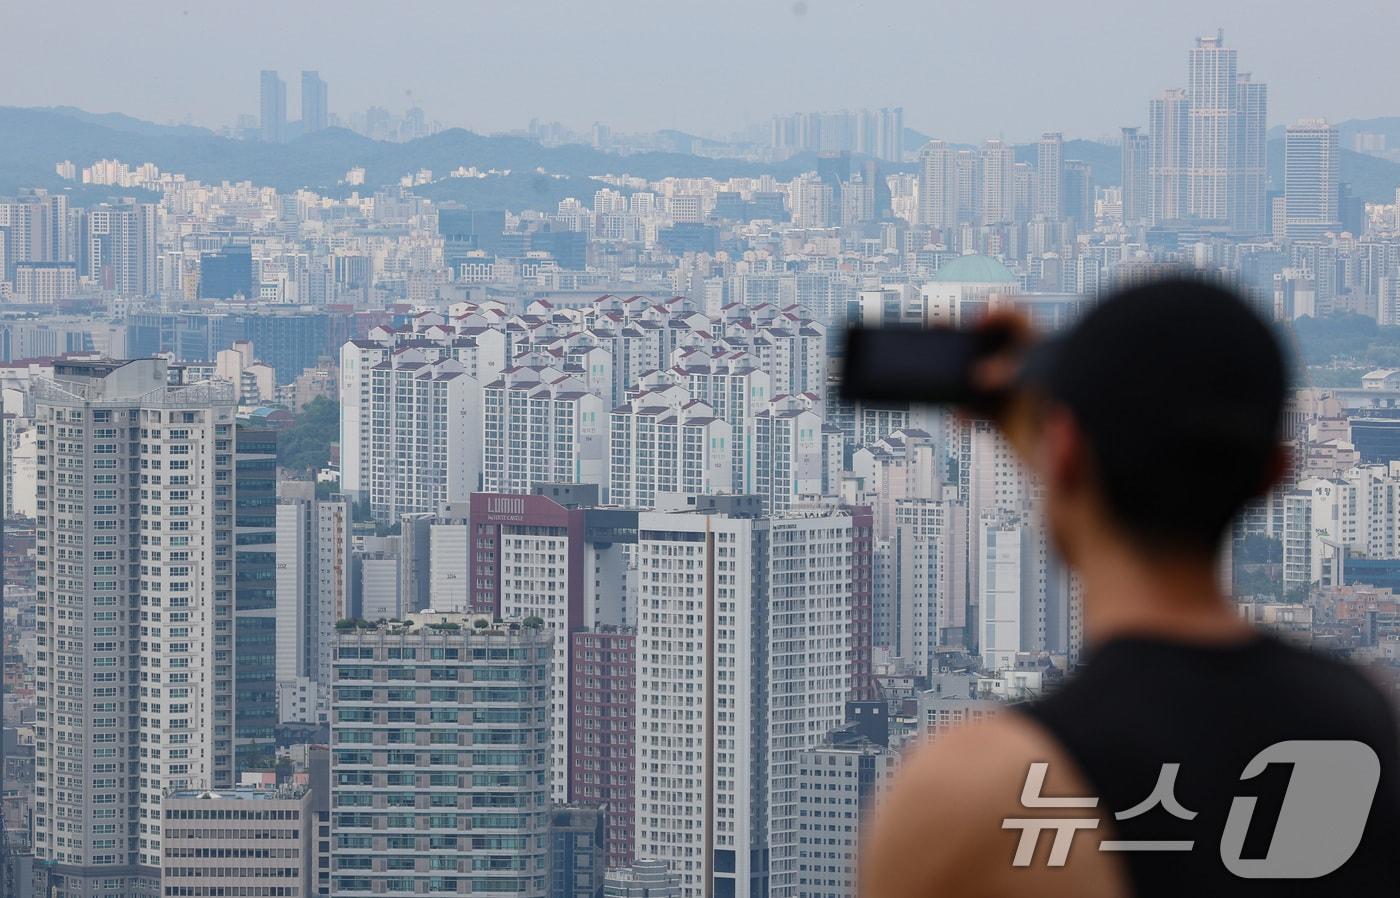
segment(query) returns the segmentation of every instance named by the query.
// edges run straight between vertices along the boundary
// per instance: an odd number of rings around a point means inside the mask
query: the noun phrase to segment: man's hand
[[[971,382],[978,391],[1003,397],[991,416],[1023,461],[1029,461],[1039,402],[1038,397],[1025,391],[1018,382],[1028,351],[1038,338],[1024,313],[1011,309],[1000,309],[989,313],[978,322],[976,330],[1009,334],[1002,348],[976,364],[971,373]]]

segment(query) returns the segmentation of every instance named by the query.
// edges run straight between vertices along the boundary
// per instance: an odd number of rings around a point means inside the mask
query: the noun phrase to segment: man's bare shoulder
[[[1012,866],[1021,832],[1003,825],[1007,819],[1066,816],[1063,808],[1026,808],[1021,800],[1033,764],[1044,763],[1044,781],[1038,791],[1041,796],[1087,796],[1090,790],[1058,745],[1031,718],[1009,711],[974,724],[952,729],[913,749],[868,831],[862,869],[863,898],[909,898],[932,894],[988,895],[1023,894],[1094,896],[1121,896],[1121,872],[1101,857],[1086,837],[1064,867],[1047,867],[1050,834],[1046,833],[1030,868]]]

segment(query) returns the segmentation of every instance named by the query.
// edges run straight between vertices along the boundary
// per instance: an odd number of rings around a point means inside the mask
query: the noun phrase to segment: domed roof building
[[[968,254],[944,263],[935,274],[933,281],[941,283],[979,284],[1000,284],[1017,282],[1016,275],[1002,263],[988,256],[977,254]]]
[[[992,297],[1014,295],[1021,292],[1019,279],[1006,265],[986,255],[968,254],[944,262],[931,280],[923,285],[920,291],[926,324],[961,326],[978,318],[988,310]]]

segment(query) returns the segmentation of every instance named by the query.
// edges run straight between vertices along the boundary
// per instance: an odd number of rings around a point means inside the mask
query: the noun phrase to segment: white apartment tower
[[[315,498],[313,483],[285,481],[280,484],[276,520],[276,653],[275,660],[279,722],[321,722],[327,713],[336,621],[354,616],[351,607],[351,509],[344,497]]]
[[[679,876],[685,898],[721,894],[752,898],[795,884],[798,864],[797,825],[800,758],[842,722],[844,704],[851,685],[853,527],[849,514],[780,518],[761,516],[756,496],[698,498],[693,512],[642,512],[638,522],[639,595],[637,649],[636,855],[666,861]]]
[[[233,602],[234,402],[231,386],[221,382],[170,386],[164,360],[58,362],[52,378],[35,382],[38,498],[38,643],[34,838],[44,894],[67,898],[140,894],[158,879],[161,860],[161,800],[168,790],[227,788],[233,782]]]
[[[411,345],[396,349],[384,341],[352,341],[342,346],[341,433],[343,490],[356,501],[367,502],[376,522],[395,522],[401,514],[435,511],[442,502],[464,501],[479,483],[481,472],[481,442],[477,432],[481,418],[481,388],[458,359],[443,356],[440,348]]]
[[[732,492],[735,479],[734,460],[731,444],[734,429],[707,404],[693,399],[685,388],[674,386],[640,392],[610,414],[610,426],[608,504],[637,508],[655,507],[658,496],[665,493],[712,494]]]
[[[605,402],[598,394],[590,393],[578,379],[551,368],[516,367],[505,370],[482,390],[482,492],[526,494],[541,483],[605,483],[604,429],[607,425]]]

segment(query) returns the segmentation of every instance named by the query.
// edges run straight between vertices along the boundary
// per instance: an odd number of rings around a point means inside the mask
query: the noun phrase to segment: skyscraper
[[[598,487],[590,483],[548,488],[551,495],[473,494],[470,515],[475,562],[473,574],[475,609],[511,621],[540,620],[547,629],[552,647],[550,686],[551,768],[551,797],[558,803],[578,800],[571,792],[572,723],[577,706],[573,696],[571,634],[603,625],[617,627],[626,622],[626,552],[635,544],[636,511],[597,508]]]
[[[1189,102],[1184,90],[1167,90],[1149,103],[1150,150],[1149,169],[1151,203],[1150,210],[1150,224],[1184,220],[1188,214],[1188,180],[1190,140]]]
[[[237,768],[242,771],[250,760],[274,754],[276,744],[277,705],[276,684],[276,594],[277,432],[240,425],[236,431],[235,488],[235,654],[236,658],[235,743]]]
[[[263,70],[260,75],[260,117],[261,135],[264,142],[280,143],[286,139],[286,84],[274,70]]]
[[[1151,139],[1136,127],[1123,127],[1122,132],[1122,157],[1121,161],[1123,218],[1125,225],[1142,223],[1150,219],[1151,207],[1150,167],[1151,161]]]
[[[692,512],[643,512],[639,517],[636,846],[637,856],[668,861],[681,879],[683,897],[722,894],[751,898],[793,885],[797,877],[798,761],[842,721],[851,686],[852,518],[846,514],[781,518],[761,516],[757,496],[699,497]]]
[[[303,70],[301,74],[301,126],[303,135],[326,129],[328,123],[328,90],[326,82],[321,79],[317,71]]]
[[[928,142],[920,152],[919,209],[919,223],[928,227],[942,229],[956,226],[959,202],[956,160],[957,152],[944,141],[935,140]]]
[[[1223,32],[1214,37],[1200,37],[1190,52],[1187,87],[1189,134],[1188,208],[1192,218],[1226,224],[1230,219],[1238,155],[1239,113],[1237,82],[1237,50],[1224,47]]]
[[[1058,221],[1063,217],[1062,202],[1063,135],[1057,132],[1049,132],[1042,135],[1037,144],[1036,172],[1037,176],[1034,213],[1051,221]]]
[[[59,362],[52,377],[35,383],[40,493],[36,551],[41,569],[37,615],[42,651],[35,670],[39,718],[36,727],[35,855],[45,865],[43,892],[75,896],[138,895],[159,873],[162,845],[159,825],[162,796],[169,790],[225,788],[233,783],[234,731],[234,400],[231,385],[219,382],[169,387],[165,360]]]
[[[992,139],[985,142],[979,153],[979,165],[981,180],[979,217],[983,225],[1011,222],[1014,218],[1014,150],[999,140]]]
[[[1265,185],[1267,180],[1266,149],[1267,141],[1267,88],[1265,84],[1253,81],[1248,73],[1241,73],[1237,80],[1239,111],[1239,127],[1236,201],[1232,221],[1233,230],[1242,235],[1256,235],[1266,233],[1269,225]]]
[[[1338,206],[1338,166],[1340,153],[1338,129],[1321,119],[1304,119],[1289,125],[1286,130],[1285,179],[1286,237],[1296,241],[1317,241],[1328,231],[1337,232],[1340,228]]]

